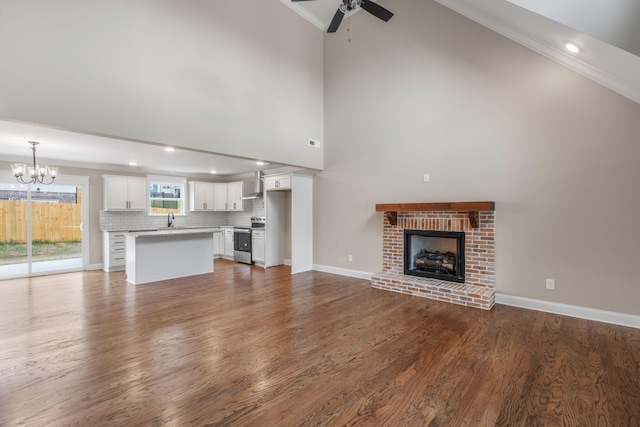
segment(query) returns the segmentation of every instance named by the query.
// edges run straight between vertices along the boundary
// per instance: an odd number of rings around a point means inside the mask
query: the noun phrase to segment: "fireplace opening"
[[[404,274],[438,279],[448,281],[464,283],[465,279],[465,232],[455,232],[428,230],[412,230],[404,229]]]

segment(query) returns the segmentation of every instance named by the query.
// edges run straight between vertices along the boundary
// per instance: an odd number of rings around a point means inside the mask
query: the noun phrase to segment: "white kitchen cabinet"
[[[233,259],[234,255],[234,232],[233,228],[224,228],[224,258]]]
[[[215,184],[215,210],[220,211],[244,211],[244,206],[242,198],[243,196],[244,182],[238,182]]]
[[[190,195],[189,200],[189,211],[206,211],[208,210],[213,211],[215,208],[215,192],[216,184],[203,182],[189,182],[189,190]]]
[[[283,174],[281,175],[276,175],[266,176],[264,179],[264,187],[266,191],[273,190],[290,190],[291,186],[292,174]]]
[[[220,258],[224,253],[224,239],[223,232],[224,231],[220,230],[218,231],[214,231],[213,236],[213,252],[214,258]]]
[[[252,259],[255,264],[261,266],[265,265],[265,230],[252,230]]]
[[[122,176],[103,175],[103,208],[105,211],[110,210],[145,210],[147,206],[147,196],[146,179],[142,178]]]
[[[228,211],[241,211],[244,209],[243,200],[242,201],[244,186],[244,182],[240,181],[241,182],[233,182],[227,184]]]
[[[103,270],[108,272],[117,271],[125,270],[126,254],[126,240],[127,232],[113,232],[105,231],[103,234]]]
[[[227,211],[227,184],[219,183],[220,184],[215,184],[214,189],[214,209],[217,211]]]

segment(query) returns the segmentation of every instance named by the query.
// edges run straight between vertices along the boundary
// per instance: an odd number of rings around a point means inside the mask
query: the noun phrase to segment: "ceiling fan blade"
[[[388,10],[381,6],[369,0],[362,0],[360,7],[380,19],[384,21],[389,21],[394,14]]]
[[[344,17],[345,14],[339,9],[338,9],[331,22],[328,28],[327,32],[330,33],[335,33]]]

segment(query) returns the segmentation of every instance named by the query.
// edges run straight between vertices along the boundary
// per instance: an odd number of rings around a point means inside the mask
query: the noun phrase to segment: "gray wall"
[[[491,200],[496,201],[496,286],[501,293],[640,315],[636,262],[640,257],[640,226],[638,222],[640,170],[640,106],[627,99],[429,0],[398,0],[382,2],[397,14],[386,24],[362,12],[352,16],[348,41],[345,24],[336,35],[325,35],[325,170],[315,177],[314,248],[316,264],[368,272],[382,271],[382,215],[374,212],[375,203]],[[545,290],[545,278],[556,278],[556,291]],[[423,183],[423,173],[430,173],[431,182]],[[347,254],[353,254],[353,262],[347,262]]]
[[[323,141],[322,54],[322,33],[277,0],[210,1],[136,0],[83,1],[79,0],[2,1],[0,17],[0,49],[4,66],[0,67],[0,118],[18,120],[78,131],[173,145],[317,169],[323,167],[323,151],[308,146],[309,137]]]

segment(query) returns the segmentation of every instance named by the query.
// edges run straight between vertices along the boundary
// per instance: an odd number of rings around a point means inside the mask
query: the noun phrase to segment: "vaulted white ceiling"
[[[640,7],[638,0],[565,0],[561,2],[553,0],[434,0],[478,23],[583,75],[640,104]],[[337,8],[338,0],[318,0],[294,2],[290,0],[280,0],[323,31],[327,28]],[[564,45],[569,42],[573,43],[582,50],[576,54],[568,52]],[[376,0],[379,4],[393,11],[393,0]]]
[[[640,24],[640,1],[634,0],[524,0],[434,0],[443,5],[635,101],[640,103]],[[38,149],[38,157],[60,166],[79,166],[105,168],[118,171],[178,174],[214,178],[208,173],[215,169],[219,175],[234,175],[261,169],[279,168],[283,165],[256,166],[255,159],[243,159],[181,149],[174,153],[166,153],[159,145],[67,132],[56,129],[0,120],[0,159],[10,161],[29,161],[30,151],[27,141],[35,140],[43,143]],[[338,0],[315,0],[296,2],[281,0],[283,4],[291,8],[324,32],[337,10]],[[568,42],[576,44],[582,51],[572,55],[563,46]],[[383,6],[393,11],[393,0],[376,0]],[[133,167],[127,164],[132,161],[138,162],[139,166]]]

